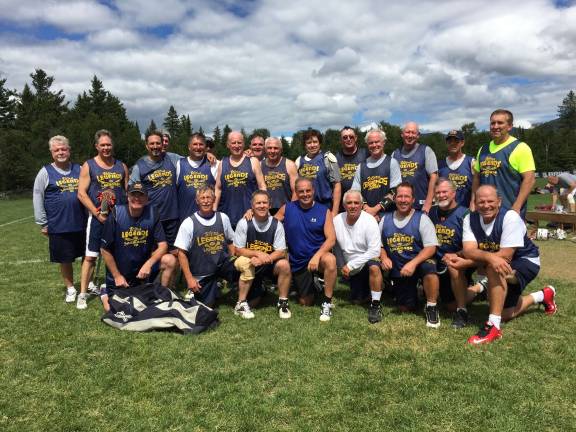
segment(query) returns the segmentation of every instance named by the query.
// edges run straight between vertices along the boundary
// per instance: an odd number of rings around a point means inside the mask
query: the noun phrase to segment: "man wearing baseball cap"
[[[101,298],[105,311],[109,311],[108,298],[111,289],[125,288],[154,280],[159,271],[162,271],[161,282],[162,286],[168,286],[176,264],[176,258],[168,252],[168,244],[156,208],[148,203],[148,197],[145,186],[140,182],[135,182],[128,187],[128,204],[116,206],[104,226],[101,243],[101,253],[107,267],[106,280],[106,289],[101,292]]]
[[[439,161],[438,166],[438,171],[439,177],[445,178],[451,181],[456,187],[456,200],[457,204],[466,208],[470,207],[472,195],[473,166],[474,160],[471,156],[464,154],[462,150],[465,143],[464,133],[460,130],[452,130],[446,135],[447,153],[447,157]]]

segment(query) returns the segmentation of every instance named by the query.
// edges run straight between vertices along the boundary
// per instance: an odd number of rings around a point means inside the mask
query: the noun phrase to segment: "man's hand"
[[[100,212],[96,217],[101,224],[104,224],[106,222],[107,218],[107,216],[106,215],[102,215]]]
[[[41,229],[41,234],[45,235],[43,236],[48,236],[48,228],[47,226],[43,226]]]
[[[270,255],[264,252],[258,251],[254,251],[257,255],[251,258],[251,264],[255,267],[262,266],[260,265],[272,264],[273,262]]]
[[[249,208],[245,213],[243,216],[247,221],[251,221],[253,217],[253,212],[251,208]]]
[[[513,270],[507,260],[495,254],[490,254],[490,260],[489,265],[499,274],[504,277],[510,274],[512,274]]]
[[[456,254],[450,253],[446,253],[448,254],[445,254],[442,260],[447,266],[452,268],[456,270],[462,270],[466,268],[466,261],[465,259],[460,257]]]
[[[187,286],[188,284],[188,289],[195,293],[199,293],[201,291],[201,287],[200,284],[196,278],[192,277],[190,281],[188,281]]]
[[[150,276],[152,267],[148,262],[145,262],[142,266],[138,273],[136,277],[139,279],[145,280]]]
[[[119,274],[118,276],[114,277],[115,286],[117,287],[121,287],[128,288],[129,286],[129,285],[123,275]]]
[[[319,268],[319,264],[320,258],[316,253],[311,259],[307,267],[308,271],[313,272],[317,272]]]
[[[515,203],[515,204],[512,205],[511,209],[520,215],[521,211],[521,205]]]
[[[382,209],[379,203],[374,206],[365,205],[363,209],[365,212],[375,217],[376,217],[380,210]]]
[[[346,264],[341,270],[342,276],[347,279],[350,277],[350,270],[348,266]]]
[[[213,154],[208,152],[207,154],[206,152],[206,157],[210,165],[213,166],[217,163],[217,159]]]
[[[423,204],[422,208],[422,212],[428,214],[431,208],[432,204],[432,202],[430,202],[427,201]]]
[[[400,271],[400,275],[403,277],[411,277],[414,273],[416,269],[416,267],[411,261],[404,265]]]

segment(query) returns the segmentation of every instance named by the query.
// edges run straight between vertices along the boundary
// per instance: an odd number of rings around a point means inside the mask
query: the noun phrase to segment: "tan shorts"
[[[240,280],[245,281],[250,281],[254,280],[255,276],[255,267],[251,264],[251,260],[247,257],[242,256],[237,258],[234,262],[234,266],[240,273]]]

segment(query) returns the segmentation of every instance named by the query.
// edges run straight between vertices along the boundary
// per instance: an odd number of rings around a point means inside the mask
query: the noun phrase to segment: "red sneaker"
[[[555,289],[552,285],[548,285],[543,288],[544,300],[543,299],[544,310],[547,315],[554,315],[557,311],[557,306],[555,302]]]
[[[468,339],[468,343],[476,345],[479,344],[483,344],[490,343],[498,339],[502,338],[502,334],[501,330],[496,328],[495,326],[488,322],[486,322],[484,326],[480,328],[477,334],[472,336]]]

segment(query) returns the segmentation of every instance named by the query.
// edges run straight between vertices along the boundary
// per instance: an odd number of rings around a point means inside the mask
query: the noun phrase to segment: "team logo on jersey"
[[[440,224],[435,225],[437,237],[440,244],[445,245],[451,245],[455,234],[455,229],[449,228],[445,226]]]
[[[207,184],[208,180],[208,174],[196,171],[193,171],[183,176],[183,180],[186,187],[191,188],[198,189],[203,186]]]
[[[362,190],[370,191],[380,189],[383,185],[384,187],[388,186],[388,177],[376,176],[369,176],[362,184]]]
[[[106,171],[95,177],[101,189],[109,189],[122,188],[122,181],[123,173],[120,173],[112,171]]]
[[[213,255],[217,254],[223,250],[225,240],[224,233],[220,232],[215,232],[209,231],[200,236],[196,238],[197,245],[202,249],[205,254]]]
[[[464,175],[456,173],[449,173],[448,178],[450,180],[453,182],[457,189],[465,188],[468,182],[469,178],[467,175]]]
[[[311,179],[315,179],[316,178],[320,168],[318,165],[308,164],[304,164],[299,168],[298,173],[299,171],[300,176]]]
[[[491,176],[495,176],[500,168],[502,164],[502,162],[488,155],[485,159],[480,162],[480,173],[485,177]]]
[[[148,229],[144,229],[140,227],[135,227],[131,226],[128,230],[121,232],[121,237],[123,241],[123,246],[128,246],[137,247],[146,244],[148,239],[149,231]]]
[[[68,192],[77,192],[78,188],[79,178],[69,177],[66,176],[56,181],[56,185],[60,190],[61,193]]]
[[[353,180],[356,171],[359,164],[351,163],[346,163],[341,167],[340,168],[340,173],[342,180]]]
[[[173,174],[171,170],[158,169],[148,175],[147,178],[151,183],[152,187],[156,189],[161,188],[168,187],[172,186],[173,178],[172,179]]]
[[[251,250],[260,251],[265,253],[269,253],[273,251],[273,247],[270,243],[259,240],[258,241],[257,239],[252,242],[247,243],[247,248]]]
[[[486,251],[489,252],[497,252],[501,249],[499,243],[487,240],[488,241],[479,242],[478,246],[480,250]]]
[[[119,311],[121,312],[116,312],[114,315],[115,317],[121,319],[125,323],[130,319],[134,316],[127,314],[123,311]]]
[[[400,162],[400,166],[401,174],[402,178],[407,177],[414,177],[416,172],[417,171],[419,167],[419,163],[417,162],[407,160],[403,160],[401,161]]]
[[[414,250],[414,236],[412,236],[400,233],[395,233],[391,236],[386,239],[390,251],[400,254],[406,252],[410,252]]]
[[[271,171],[267,174],[264,177],[267,188],[270,191],[274,190],[281,189],[286,179],[286,174],[282,172]]]
[[[231,171],[223,177],[228,187],[235,187],[235,188],[247,185],[248,176],[248,172],[241,171],[235,170]]]

